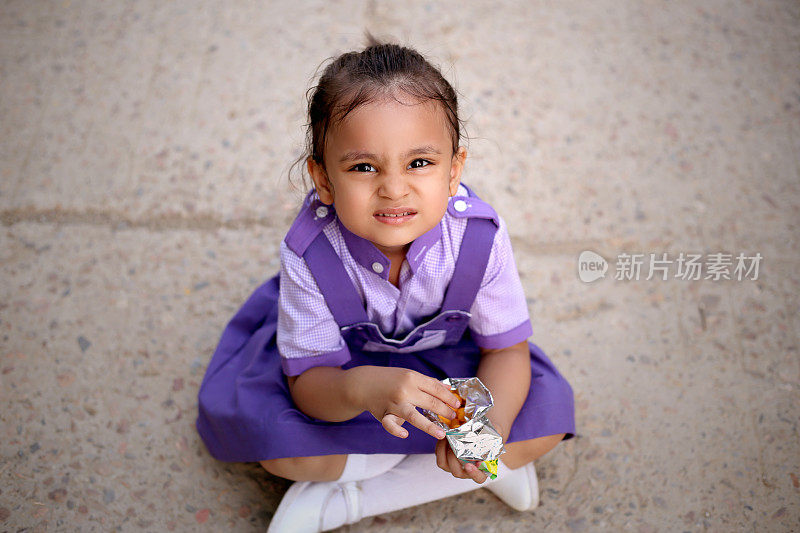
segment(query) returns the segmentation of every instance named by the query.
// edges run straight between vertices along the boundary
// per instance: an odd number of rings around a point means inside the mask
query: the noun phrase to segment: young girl
[[[297,481],[287,492],[270,524],[270,531],[318,531],[478,488],[487,476],[472,463],[460,463],[447,444],[442,430],[417,411],[424,408],[451,419],[457,404],[441,378],[478,376],[494,396],[489,418],[506,443],[499,477],[485,486],[517,510],[533,509],[539,501],[533,461],[575,433],[572,388],[538,347],[526,341],[533,331],[505,224],[492,208],[459,182],[467,153],[462,145],[456,93],[439,71],[412,49],[377,42],[368,34],[369,46],[361,52],[344,53],[327,66],[310,98],[306,164],[314,185],[281,246],[281,272],[256,290],[227,326],[200,388],[197,428],[213,457],[226,461],[258,461],[272,474]]]

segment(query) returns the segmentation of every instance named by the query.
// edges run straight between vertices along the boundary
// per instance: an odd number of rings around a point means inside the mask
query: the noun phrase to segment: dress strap
[[[330,243],[324,232],[319,232],[315,239],[308,245],[303,256],[316,281],[333,316],[340,328],[357,323],[368,321],[365,306],[355,288],[343,264]]]
[[[341,261],[324,233],[324,229],[335,217],[335,210],[333,206],[323,204],[312,190],[306,197],[300,211],[285,238],[286,245],[295,253],[304,259],[337,323],[341,327],[367,321],[367,317],[364,305]]]
[[[313,190],[308,193],[298,214],[288,232],[284,240],[289,249],[299,256],[303,256],[307,248],[324,229],[324,227],[334,219],[335,212],[333,207],[322,203]]]
[[[468,219],[467,226],[461,242],[453,276],[445,294],[442,310],[458,310],[469,311],[479,290],[486,271],[496,232],[499,226],[499,217],[493,209],[470,191],[470,197],[452,197],[447,210],[454,216]]]

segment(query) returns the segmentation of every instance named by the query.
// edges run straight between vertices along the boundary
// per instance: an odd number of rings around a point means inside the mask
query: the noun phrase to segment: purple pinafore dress
[[[257,461],[277,458],[355,453],[433,453],[437,440],[407,423],[409,435],[405,440],[390,435],[368,411],[346,422],[326,422],[305,415],[293,403],[276,344],[276,338],[280,281],[277,274],[257,289],[227,325],[208,367],[199,391],[198,431],[213,457],[225,461]],[[440,312],[400,338],[386,338],[375,323],[369,321],[362,301],[338,256],[322,230],[328,219],[314,216],[320,202],[307,202],[287,235],[287,244],[305,259],[350,350],[351,358],[342,368],[366,365],[408,368],[436,378],[476,376],[481,351],[467,329],[471,307],[482,281],[497,227],[494,218],[484,216],[494,211],[470,192],[470,202],[482,205],[468,221],[452,279],[448,287]],[[531,357],[531,387],[527,398],[511,429],[508,443],[562,432],[570,439],[575,433],[573,395],[571,387],[539,347],[529,342]]]

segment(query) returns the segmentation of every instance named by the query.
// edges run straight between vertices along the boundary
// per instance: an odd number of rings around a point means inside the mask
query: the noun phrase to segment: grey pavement
[[[277,249],[302,196],[286,179],[290,164],[301,151],[305,91],[325,58],[363,46],[364,29],[414,46],[440,66],[459,92],[470,139],[464,180],[496,207],[508,224],[534,322],[534,339],[549,355],[575,388],[578,435],[538,461],[542,504],[532,513],[516,513],[484,490],[361,521],[343,531],[800,531],[800,59],[800,4],[794,1],[391,2],[3,1],[0,5],[0,521],[1,531],[263,531],[289,484],[250,464],[224,464],[211,458],[194,430],[197,388],[223,326],[252,290],[278,269]],[[594,250],[610,263],[605,277],[587,284],[578,277],[578,254]],[[678,272],[691,253],[702,270]],[[640,275],[626,267],[642,258]]]

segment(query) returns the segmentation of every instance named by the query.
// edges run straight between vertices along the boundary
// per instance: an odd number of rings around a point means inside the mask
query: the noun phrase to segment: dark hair
[[[303,165],[309,156],[324,166],[323,154],[328,131],[358,107],[382,97],[395,97],[401,92],[423,100],[434,100],[440,102],[445,112],[448,127],[451,133],[453,154],[457,152],[464,125],[458,116],[458,105],[456,92],[440,71],[415,50],[396,44],[381,42],[368,32],[365,32],[367,47],[360,52],[352,51],[337,56],[324,70],[316,86],[309,89],[305,146],[305,151],[294,163],[290,169],[299,164]]]

